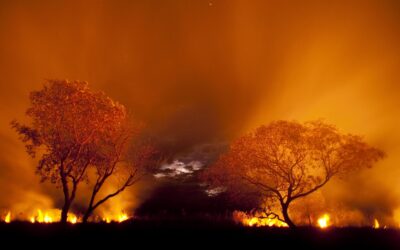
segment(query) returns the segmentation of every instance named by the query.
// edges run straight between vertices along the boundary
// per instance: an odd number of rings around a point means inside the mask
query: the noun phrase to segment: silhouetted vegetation
[[[141,123],[131,121],[126,110],[125,106],[113,100],[101,92],[92,91],[86,82],[61,80],[48,80],[42,90],[30,92],[30,106],[25,114],[31,119],[31,125],[23,125],[15,121],[12,122],[12,126],[21,137],[30,156],[40,158],[36,170],[41,177],[43,181],[49,181],[62,189],[64,197],[64,203],[61,214],[61,222],[66,223],[69,210],[76,196],[79,184],[84,181],[91,182],[87,169],[94,168],[95,175],[93,189],[83,220],[85,222],[96,208],[108,200],[134,184],[145,174],[148,168],[153,167],[155,151],[150,142],[143,138]],[[106,196],[96,200],[98,193],[108,179],[113,176],[117,176],[121,184],[117,189]]]
[[[335,176],[345,177],[351,171],[372,167],[373,163],[384,157],[383,152],[365,143],[361,137],[349,134],[342,134],[334,126],[318,121],[303,123],[284,121],[277,121],[258,128],[253,132],[247,134],[234,141],[227,152],[220,156],[219,160],[206,170],[202,178],[209,182],[212,187],[227,187],[229,193],[237,194],[242,199],[252,197],[259,200],[259,206],[266,210],[265,213],[267,217],[280,220],[292,228],[296,226],[289,216],[289,206],[295,200],[307,196],[320,189]],[[276,211],[274,207],[277,204],[281,211]]]

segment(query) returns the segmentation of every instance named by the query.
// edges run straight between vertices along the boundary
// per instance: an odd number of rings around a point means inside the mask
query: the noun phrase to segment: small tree
[[[112,100],[103,93],[91,91],[85,81],[48,80],[41,91],[33,91],[30,95],[30,107],[25,114],[32,120],[31,125],[27,126],[13,121],[12,126],[21,136],[22,141],[26,144],[27,151],[33,158],[39,153],[40,159],[36,171],[41,177],[42,182],[48,180],[62,188],[64,199],[61,216],[61,222],[66,223],[69,209],[74,200],[79,183],[87,178],[86,171],[88,167],[98,161],[98,147],[119,127],[120,121],[126,118],[126,111],[124,106]]]
[[[219,158],[217,162],[206,171],[203,176],[213,186],[226,186],[230,192],[250,195],[255,193],[260,200],[273,202],[277,201],[280,206],[281,214],[268,210],[267,215],[285,222],[290,227],[296,227],[289,215],[289,206],[293,201],[306,196],[320,189],[334,176],[346,176],[350,171],[372,166],[373,163],[384,157],[383,152],[366,144],[361,137],[348,134],[342,134],[335,127],[319,121],[308,122],[303,124],[297,122],[277,121],[258,128],[254,131],[241,137],[232,143],[228,151]]]
[[[100,146],[97,150],[97,157],[94,163],[95,171],[95,179],[89,203],[83,218],[83,223],[87,221],[97,207],[104,203],[111,198],[121,193],[128,187],[132,186],[137,182],[151,169],[156,166],[156,151],[148,139],[144,139],[141,128],[129,125],[126,119],[118,129],[109,134],[109,136]],[[96,198],[99,192],[108,179],[113,176],[118,178],[120,185],[111,193],[96,201]]]

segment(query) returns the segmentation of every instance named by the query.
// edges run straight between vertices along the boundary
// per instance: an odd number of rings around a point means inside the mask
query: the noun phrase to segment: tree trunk
[[[282,205],[282,213],[284,220],[287,224],[289,227],[290,228],[296,228],[296,226],[290,218],[288,212],[289,202],[287,203]]]
[[[87,223],[87,222],[89,218],[92,214],[93,213],[93,209],[92,208],[88,208],[83,217],[82,221],[83,223]]]
[[[62,185],[64,196],[64,204],[62,208],[61,215],[61,219],[60,221],[62,224],[66,224],[67,222],[68,213],[70,206],[71,203],[69,195],[69,190],[65,175],[62,172],[61,177]]]
[[[69,194],[68,184],[65,178],[62,181],[63,185],[64,201],[64,205],[62,208],[61,214],[61,218],[60,223],[65,224],[67,223],[68,213],[71,205],[75,197],[76,192],[77,188],[77,184],[78,183],[74,182],[72,188],[71,197]]]
[[[93,189],[91,197],[89,203],[88,207],[83,217],[82,221],[83,223],[87,223],[87,221],[93,212],[94,209],[93,206],[96,195],[99,189],[98,186],[97,182],[95,186]]]
[[[62,224],[66,224],[67,222],[68,213],[70,206],[70,202],[69,200],[65,200],[64,206],[62,208],[61,215],[61,219],[60,221]]]

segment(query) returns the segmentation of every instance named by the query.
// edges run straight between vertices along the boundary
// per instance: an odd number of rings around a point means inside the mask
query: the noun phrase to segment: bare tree
[[[289,216],[289,206],[293,201],[306,196],[320,189],[335,176],[345,177],[351,171],[372,166],[373,163],[384,157],[383,152],[367,144],[358,136],[340,133],[334,126],[318,121],[303,123],[284,121],[277,121],[258,128],[254,131],[239,138],[231,144],[229,150],[219,158],[219,160],[206,171],[203,176],[212,186],[226,186],[230,192],[250,195],[255,194],[262,200],[270,201],[270,204],[277,201],[280,206],[280,213],[271,210],[267,210],[267,215],[285,222],[290,228],[296,226]]]
[[[86,82],[61,80],[48,80],[42,90],[30,92],[30,107],[25,114],[32,120],[29,126],[13,121],[12,126],[20,135],[22,140],[26,145],[27,152],[34,158],[38,153],[40,159],[36,171],[41,177],[42,181],[48,180],[62,188],[64,199],[61,216],[61,222],[66,223],[69,209],[74,200],[79,183],[87,178],[86,169],[97,161],[99,145],[117,129],[126,116],[126,111],[124,106],[112,100],[103,93],[91,91]]]

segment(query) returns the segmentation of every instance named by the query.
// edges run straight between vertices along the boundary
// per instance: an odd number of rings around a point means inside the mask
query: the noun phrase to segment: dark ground
[[[54,248],[71,246],[75,248],[83,245],[120,247],[126,249],[147,249],[147,247],[178,248],[190,249],[195,248],[207,248],[219,247],[225,249],[229,247],[240,247],[244,249],[271,249],[276,247],[298,249],[400,249],[400,230],[388,229],[356,228],[330,228],[322,230],[317,228],[299,228],[295,230],[284,228],[252,228],[236,225],[229,221],[200,219],[192,220],[185,219],[177,220],[141,220],[104,224],[104,223],[84,225],[80,224],[64,226],[57,224],[33,224],[25,222],[13,222],[9,224],[0,223],[0,240],[6,244],[16,247],[24,245],[39,247],[49,247]]]

